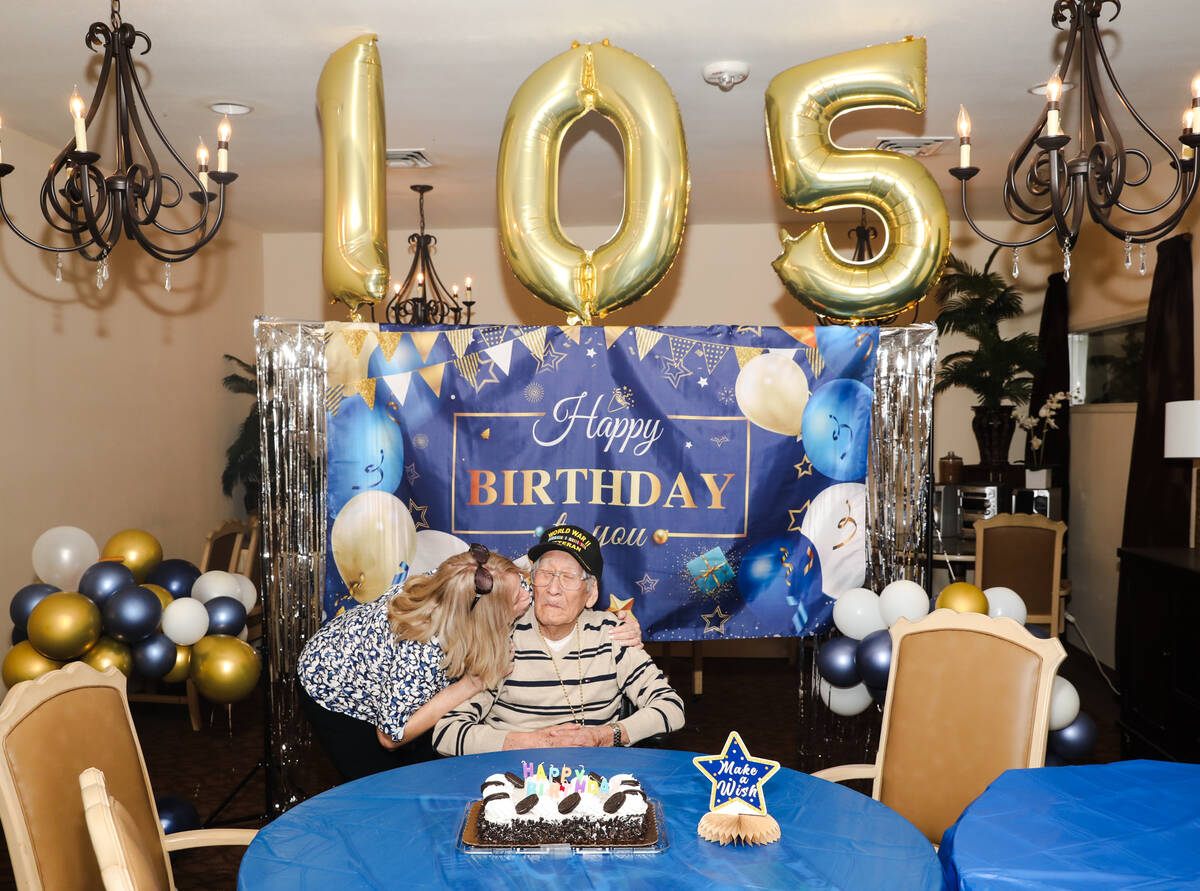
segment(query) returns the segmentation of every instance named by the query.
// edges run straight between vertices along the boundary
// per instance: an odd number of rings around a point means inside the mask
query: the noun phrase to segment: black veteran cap
[[[552,526],[545,531],[539,543],[528,551],[528,557],[535,561],[548,551],[557,550],[567,553],[576,559],[584,570],[599,579],[604,565],[599,543],[594,536],[582,528],[572,525]]]

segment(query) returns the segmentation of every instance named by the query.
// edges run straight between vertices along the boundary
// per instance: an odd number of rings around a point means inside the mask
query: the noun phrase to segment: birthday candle
[[[599,793],[602,795],[608,795],[610,791],[609,783],[607,778],[604,778],[599,788]]]
[[[526,762],[522,761],[523,776],[527,778],[533,776],[535,772],[533,762]]]

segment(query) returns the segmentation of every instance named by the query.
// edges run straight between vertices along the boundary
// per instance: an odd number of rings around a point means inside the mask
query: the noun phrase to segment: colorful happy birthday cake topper
[[[709,811],[701,821],[697,831],[702,837],[724,844],[735,842],[758,844],[776,841],[781,836],[778,824],[768,814],[762,786],[781,767],[777,761],[751,756],[739,734],[732,730],[720,755],[694,757],[693,763],[712,783]]]

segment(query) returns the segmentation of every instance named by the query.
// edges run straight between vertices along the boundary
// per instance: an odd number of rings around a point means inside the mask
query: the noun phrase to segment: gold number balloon
[[[374,33],[356,38],[329,56],[318,82],[317,95],[324,154],[324,209],[323,282],[332,302],[340,301],[349,308],[352,320],[358,321],[360,304],[377,302],[386,292],[389,280],[386,204],[385,127],[382,68]]]
[[[925,108],[926,46],[924,39],[909,40],[842,53],[788,69],[771,80],[766,93],[766,123],[773,173],[785,203],[799,211],[809,212],[861,206],[879,213],[889,232],[886,246],[874,259],[860,264],[840,258],[829,243],[823,222],[794,237],[781,230],[782,251],[772,264],[790,293],[820,317],[853,325],[889,319],[917,303],[936,282],[949,252],[949,220],[942,195],[929,172],[914,159],[891,152],[841,148],[831,141],[828,129],[836,117],[846,111],[870,107],[898,108],[920,113]]]
[[[677,255],[683,236],[689,188],[686,146],[679,109],[666,81],[645,60],[605,42],[577,45],[538,68],[519,88],[508,110],[501,139],[498,163],[498,201],[502,248],[515,275],[537,297],[587,323],[644,296],[664,277]],[[571,124],[592,110],[611,120],[621,135],[625,158],[623,219],[614,237],[591,251],[567,239],[558,217],[558,174],[562,139]]]

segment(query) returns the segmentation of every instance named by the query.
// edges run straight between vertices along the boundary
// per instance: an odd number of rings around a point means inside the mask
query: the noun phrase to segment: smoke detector
[[[747,79],[750,70],[747,62],[727,60],[706,64],[703,69],[703,79],[708,83],[719,87],[723,92],[727,92]]]
[[[875,148],[879,150],[890,151],[909,156],[922,158],[931,156],[939,153],[944,144],[954,138],[947,136],[879,136]]]
[[[434,166],[434,162],[427,154],[425,149],[419,148],[411,149],[387,149],[385,155],[387,167],[410,168],[428,168]]]

